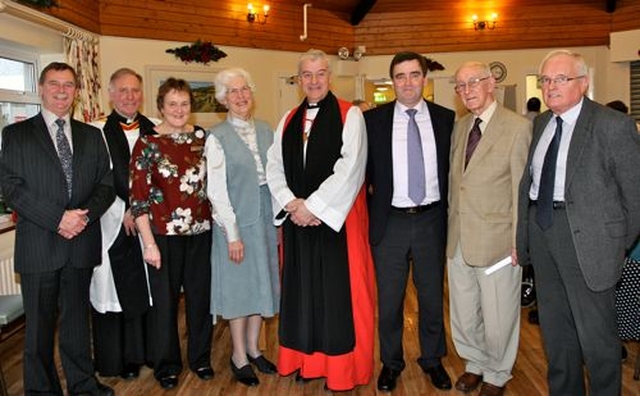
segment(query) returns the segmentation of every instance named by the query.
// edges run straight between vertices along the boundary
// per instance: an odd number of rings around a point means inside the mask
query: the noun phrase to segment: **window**
[[[36,54],[0,45],[0,131],[7,125],[20,121],[35,115],[40,111],[40,101],[37,91],[37,81],[38,59]],[[4,213],[11,211],[2,200],[2,194],[0,190],[0,220],[5,219]]]
[[[0,46],[0,129],[6,125],[20,121],[30,117],[38,113],[40,109],[40,101],[37,92],[37,56],[34,54]]]

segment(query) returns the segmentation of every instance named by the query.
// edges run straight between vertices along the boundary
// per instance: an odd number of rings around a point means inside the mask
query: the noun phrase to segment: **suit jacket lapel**
[[[489,150],[502,133],[502,125],[503,121],[502,110],[498,105],[491,119],[487,125],[477,146],[473,154],[465,171],[473,168],[475,163],[478,163],[481,159]],[[468,138],[473,124],[471,124],[465,134],[466,139],[464,143],[464,149],[466,153],[466,147],[468,143]],[[474,120],[473,116],[470,120]]]
[[[79,169],[81,169],[81,165],[83,158],[83,154],[82,150],[77,149],[84,146],[85,135],[83,132],[80,124],[71,118],[72,145],[73,149],[73,160],[72,164],[73,174],[73,180],[77,180],[76,175]]]
[[[582,108],[576,122],[572,135],[567,158],[565,182],[565,194],[570,185],[573,177],[578,167],[580,158],[588,138],[590,126],[592,122],[593,108],[593,102],[585,97],[583,103]]]
[[[387,147],[384,152],[386,157],[384,160],[386,165],[388,180],[391,186],[393,186],[393,151],[392,147],[393,125],[393,121],[395,109],[395,100],[385,107],[386,114],[383,114],[381,118],[381,124],[379,127],[382,132],[382,147]]]
[[[57,165],[62,173],[62,168],[60,162],[58,154],[48,128],[41,114],[33,119],[34,127],[34,133],[37,139],[43,146],[44,150]]]
[[[430,114],[431,123],[433,128],[437,151],[442,145],[441,141],[443,132],[445,129],[445,125],[443,124],[444,120],[440,117],[434,114],[434,109],[429,101],[424,100],[427,106],[428,110]]]

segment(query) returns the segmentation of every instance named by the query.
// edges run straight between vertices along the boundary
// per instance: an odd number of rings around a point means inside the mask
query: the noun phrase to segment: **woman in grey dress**
[[[272,223],[271,199],[265,176],[266,153],[273,140],[273,133],[268,124],[252,118],[254,85],[250,76],[244,69],[233,68],[220,71],[215,78],[216,99],[229,110],[226,120],[215,126],[209,132],[205,147],[207,161],[208,183],[207,190],[213,209],[213,217],[216,223],[213,229],[211,314],[229,320],[233,346],[230,365],[236,379],[247,386],[257,385],[259,381],[252,367],[252,363],[261,373],[276,374],[276,366],[262,355],[257,345],[263,317],[275,316],[279,307],[279,277],[275,227]]]

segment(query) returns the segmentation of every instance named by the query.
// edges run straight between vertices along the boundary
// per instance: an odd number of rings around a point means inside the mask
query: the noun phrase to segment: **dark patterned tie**
[[[408,175],[408,195],[411,200],[418,205],[424,200],[426,193],[426,188],[424,162],[420,132],[417,123],[415,119],[416,109],[408,109],[406,111],[410,118],[408,123],[407,138]]]
[[[474,124],[469,134],[467,146],[465,156],[465,169],[468,164],[472,155],[476,148],[481,138],[481,131],[479,126],[482,121],[479,117],[475,119]]]
[[[65,119],[58,119],[54,122],[57,124],[58,128],[56,132],[56,140],[58,153],[64,174],[67,182],[67,186],[69,197],[71,197],[72,189],[72,157],[73,157],[69,142],[64,132]]]
[[[556,116],[556,130],[547,150],[542,167],[538,192],[536,217],[536,221],[543,230],[549,228],[553,222],[553,211],[554,189],[556,170],[557,157],[562,134],[562,119]]]

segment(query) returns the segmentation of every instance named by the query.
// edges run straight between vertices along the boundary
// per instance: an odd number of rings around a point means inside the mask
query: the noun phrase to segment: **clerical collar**
[[[139,113],[134,114],[134,116],[132,117],[128,117],[119,112],[120,111],[115,110],[116,114],[119,116],[120,120],[119,120],[121,123],[130,124],[137,120],[139,115]]]
[[[311,103],[307,102],[307,108],[310,109],[318,109],[320,107],[320,103]]]

